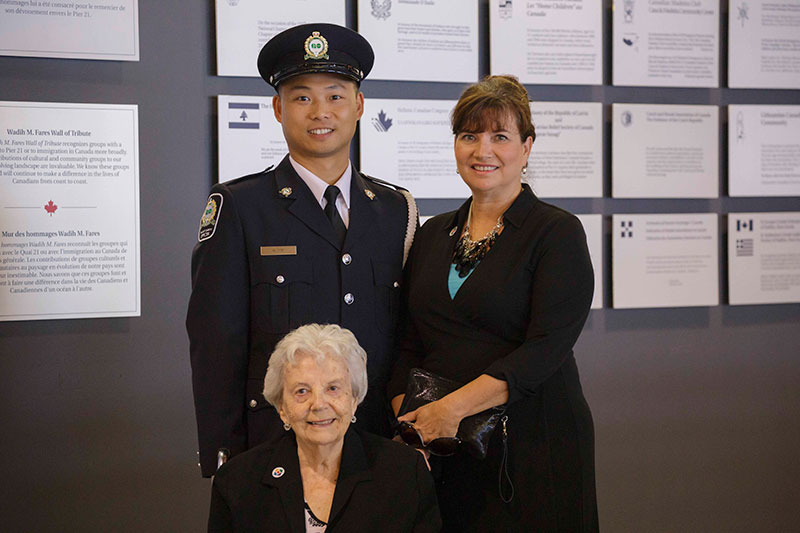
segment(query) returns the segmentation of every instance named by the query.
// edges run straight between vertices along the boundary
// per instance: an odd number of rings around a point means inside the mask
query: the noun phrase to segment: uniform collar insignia
[[[293,192],[291,187],[284,187],[278,191],[281,195],[285,197],[289,197],[292,193]]]
[[[371,200],[373,200],[375,199],[375,195],[372,191],[368,189],[364,189],[364,192],[367,197]]]

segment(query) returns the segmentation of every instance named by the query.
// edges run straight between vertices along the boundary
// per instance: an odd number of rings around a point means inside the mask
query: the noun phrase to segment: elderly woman
[[[268,531],[285,532],[386,531],[409,532],[438,531],[441,524],[431,477],[421,456],[403,445],[351,428],[357,406],[365,396],[367,387],[366,354],[350,331],[335,325],[310,324],[296,329],[279,342],[270,358],[264,384],[264,396],[278,411],[287,431],[283,437],[263,444],[236,456],[219,469],[213,483],[208,531]]]
[[[422,443],[436,453],[431,440],[455,436],[463,418],[505,403],[507,420],[493,431],[485,460],[464,453],[464,445],[450,457],[430,457],[445,531],[594,531],[598,528],[594,478],[593,423],[583,395],[572,349],[587,318],[593,293],[593,275],[583,227],[574,215],[539,200],[528,185],[522,182],[535,136],[526,89],[512,76],[490,76],[465,90],[451,115],[458,172],[473,194],[458,210],[433,217],[418,231],[407,266],[404,288],[408,315],[388,393],[397,414],[412,368],[416,367],[464,385],[454,391],[398,418],[413,425]]]

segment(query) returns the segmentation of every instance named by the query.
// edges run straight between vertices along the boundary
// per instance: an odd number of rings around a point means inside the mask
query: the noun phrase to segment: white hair
[[[366,352],[360,345],[351,331],[334,324],[307,324],[292,331],[279,341],[270,357],[264,381],[263,395],[268,402],[277,408],[281,405],[282,399],[284,371],[287,365],[297,365],[297,354],[312,355],[318,363],[322,363],[327,357],[344,362],[349,371],[353,396],[361,403],[366,395],[368,385],[366,364],[367,360]]]

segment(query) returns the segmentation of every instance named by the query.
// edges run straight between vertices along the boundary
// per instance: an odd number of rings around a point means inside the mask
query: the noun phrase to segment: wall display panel
[[[0,292],[0,321],[140,316],[139,184],[138,157],[138,108],[134,105],[7,102],[0,102]]]
[[[576,214],[583,226],[586,234],[587,244],[594,271],[594,295],[591,306],[592,309],[599,309],[603,307],[603,292],[604,266],[602,250],[603,233],[602,226],[602,215],[598,214]]]
[[[739,0],[730,2],[728,28],[728,86],[734,88],[778,88],[795,89],[800,88],[800,0]]]
[[[292,26],[313,22],[327,22],[345,26],[345,0],[306,0],[281,2],[256,0],[216,0],[216,11],[217,75],[225,76],[259,77],[257,66],[257,57],[264,44],[276,34]]]
[[[728,152],[729,196],[800,196],[800,105],[789,106],[751,105],[729,105],[728,110]]]
[[[500,0],[490,2],[490,64],[492,74],[515,74],[523,83],[540,84],[571,84],[600,85],[603,81],[602,2],[595,0],[575,0],[568,2],[515,2]]]
[[[369,79],[456,82],[475,82],[478,78],[478,0],[430,0],[409,2],[358,0],[358,30],[373,46],[377,58]]]
[[[613,308],[647,308],[701,306],[711,306],[719,304],[718,281],[717,214],[618,214],[612,216],[612,266]]]
[[[718,110],[717,106],[697,105],[612,104],[612,196],[619,198],[717,198],[719,193],[718,130]]]
[[[360,154],[362,171],[406,188],[417,198],[467,198],[471,193],[457,173],[449,115],[455,104],[453,100],[408,100],[367,98],[365,102],[365,109],[360,126]]]
[[[139,61],[138,0],[94,0],[90,2],[68,2],[40,0],[2,0],[0,4],[0,55],[59,58],[129,61]]]
[[[529,161],[528,173],[532,178],[531,185],[538,196],[563,198],[582,197],[603,197],[603,149],[602,136],[603,130],[602,103],[552,102],[534,102],[530,104],[536,136]]]
[[[729,213],[728,218],[728,257],[729,301],[730,305],[788,303],[800,303],[800,212],[771,212],[769,213]]]
[[[277,165],[289,151],[282,132],[281,124],[274,118],[272,97],[219,95],[217,103],[218,135],[218,160],[219,168],[218,179],[220,183],[239,177],[261,171],[272,165]]]
[[[616,0],[613,12],[613,84],[621,86],[702,87],[717,87],[719,83],[719,0],[698,0],[684,1],[662,0]]]

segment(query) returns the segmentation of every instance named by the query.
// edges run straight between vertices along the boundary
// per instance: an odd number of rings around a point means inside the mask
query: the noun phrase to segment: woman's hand
[[[425,405],[398,418],[401,421],[412,423],[422,437],[425,444],[438,437],[452,437],[456,435],[462,417],[455,411],[447,396],[441,399]]]

